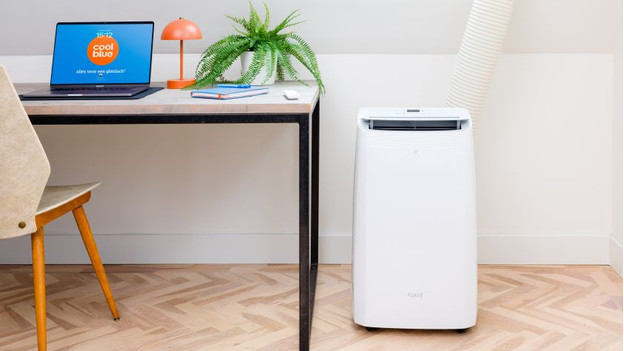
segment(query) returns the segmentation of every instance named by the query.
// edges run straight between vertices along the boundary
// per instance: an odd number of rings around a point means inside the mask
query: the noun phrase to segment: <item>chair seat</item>
[[[102,183],[96,182],[97,183],[92,183],[76,185],[60,186],[46,186],[45,188],[37,209],[36,215],[38,215],[54,209],[67,203],[90,191],[100,185]]]

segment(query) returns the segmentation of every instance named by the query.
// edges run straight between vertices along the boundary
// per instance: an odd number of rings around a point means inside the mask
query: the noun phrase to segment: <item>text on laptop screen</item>
[[[148,84],[150,80],[153,32],[153,23],[111,23],[93,24],[57,23],[52,69],[51,84]]]

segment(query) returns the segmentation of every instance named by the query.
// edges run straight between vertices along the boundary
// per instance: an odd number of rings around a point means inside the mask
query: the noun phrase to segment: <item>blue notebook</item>
[[[267,94],[270,88],[264,87],[234,88],[226,87],[217,87],[215,88],[195,90],[191,91],[191,96],[197,98],[222,99],[222,100],[239,98],[253,96],[258,95]]]

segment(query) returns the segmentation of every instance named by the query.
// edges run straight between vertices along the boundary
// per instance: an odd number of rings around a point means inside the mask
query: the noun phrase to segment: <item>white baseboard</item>
[[[622,244],[618,243],[614,238],[610,238],[609,245],[609,258],[611,267],[622,277],[623,275],[623,248]]]
[[[480,264],[609,264],[608,236],[566,236],[552,235],[548,236],[524,235],[480,235],[478,243],[478,256]]]
[[[189,264],[194,263],[231,264],[298,263],[298,237],[292,234],[125,234],[102,234],[94,236],[104,264]],[[46,264],[82,264],[90,263],[79,234],[51,234],[45,236],[45,246]],[[320,261],[328,263],[350,263],[351,249],[351,235],[346,235],[321,236],[319,245]],[[30,235],[12,239],[0,241],[0,264],[25,264],[31,262],[30,251]]]
[[[103,261],[108,264],[168,264],[212,263],[216,264],[291,263],[298,262],[298,242],[296,234],[127,234],[101,234],[95,236]],[[612,256],[611,265],[618,269],[613,262],[620,262],[619,269],[620,275],[622,270],[622,246],[609,241],[609,237],[579,236],[481,235],[479,239],[479,263],[486,264],[609,264],[609,246],[611,246]],[[46,262],[50,264],[84,264],[89,262],[80,238],[78,234],[48,234],[45,241]],[[351,262],[351,234],[327,234],[320,237],[320,262],[330,264],[347,264]],[[30,264],[30,244],[29,235],[18,238],[0,241],[0,264]],[[613,251],[619,255],[617,259]]]

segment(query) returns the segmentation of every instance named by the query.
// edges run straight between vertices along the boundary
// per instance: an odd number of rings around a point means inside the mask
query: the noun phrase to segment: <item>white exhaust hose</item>
[[[459,51],[446,102],[447,107],[463,107],[469,110],[472,120],[473,132],[478,128],[478,118],[483,108],[500,53],[503,45],[505,36],[513,9],[514,0],[474,0]]]

